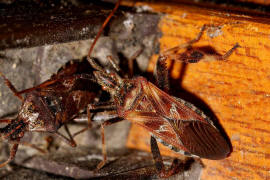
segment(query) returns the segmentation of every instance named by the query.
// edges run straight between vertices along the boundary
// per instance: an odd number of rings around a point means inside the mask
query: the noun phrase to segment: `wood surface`
[[[269,5],[270,3],[270,1],[268,0],[239,0],[237,1],[244,2],[252,3],[256,4]]]
[[[160,21],[159,26],[162,35],[159,41],[161,52],[169,48],[186,42],[196,37],[199,32],[201,27],[205,24],[212,26],[203,35],[200,41],[193,45],[196,47],[202,47],[213,48],[218,54],[223,54],[231,48],[238,42],[241,46],[225,61],[200,62],[196,64],[192,64],[184,65],[178,62],[168,63],[169,66],[173,66],[170,73],[173,82],[172,89],[175,91],[180,88],[179,93],[175,95],[190,101],[203,110],[207,114],[214,114],[232,142],[233,151],[229,157],[223,160],[216,161],[203,159],[205,167],[202,175],[202,179],[270,179],[270,173],[270,65],[270,21],[269,16],[261,17],[250,14],[233,13],[228,10],[222,11],[217,11],[214,9],[201,9],[195,6],[187,6],[179,4],[157,3],[129,3],[125,0],[123,4],[135,6],[143,6],[148,8],[155,12],[164,13]],[[150,151],[149,139],[149,133],[141,128],[133,124],[129,136],[127,144],[128,147]],[[176,156],[173,152],[160,144],[162,154]],[[152,72],[157,55],[153,55],[148,71]]]

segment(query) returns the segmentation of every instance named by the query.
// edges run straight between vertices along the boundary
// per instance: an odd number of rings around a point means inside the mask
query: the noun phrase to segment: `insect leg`
[[[22,102],[23,100],[23,98],[18,92],[14,86],[5,76],[3,76],[5,75],[0,72],[0,76],[2,76],[3,80],[4,78],[5,83],[13,93],[16,97],[18,97]]]
[[[128,60],[128,72],[129,70],[128,75],[130,78],[133,77],[134,71],[134,60],[142,53],[143,49],[141,48],[135,52]]]
[[[116,61],[113,57],[109,55],[108,57],[107,55],[107,58],[110,63],[116,71],[116,72],[120,72],[121,69],[120,68],[116,62]]]
[[[219,60],[226,60],[233,52],[236,48],[241,47],[237,42],[235,45],[222,56],[221,57]]]
[[[102,149],[103,159],[97,166],[97,170],[101,169],[106,163],[107,159],[106,143],[105,140],[105,126],[107,126],[121,121],[125,119],[119,118],[118,117],[113,119],[112,119],[108,121],[103,122],[101,125],[101,129],[102,145]]]
[[[98,71],[102,72],[102,73],[106,74],[106,73],[100,65],[98,65],[94,59],[90,57],[87,57],[87,59],[91,66]]]
[[[91,112],[89,111],[92,110],[112,110],[116,109],[114,105],[114,102],[97,102],[94,104],[89,104],[87,110],[88,127],[84,128],[81,130],[73,134],[73,138],[78,135],[88,130],[92,127],[92,120],[93,116]],[[113,118],[111,118],[107,119],[109,120]],[[117,112],[113,113],[116,114],[117,114]],[[116,117],[112,117],[114,118]]]
[[[12,120],[10,119],[0,119],[0,123],[11,123]]]
[[[160,153],[157,143],[156,139],[152,136],[151,137],[150,141],[151,147],[151,151],[153,156],[153,160],[154,158],[156,168],[158,171],[160,173],[164,171],[165,171],[165,169],[162,158],[160,154]]]
[[[101,131],[102,145],[102,149],[103,159],[97,166],[97,170],[101,169],[106,163],[107,159],[107,153],[106,148],[105,137],[104,124],[101,124]]]
[[[4,162],[1,164],[0,163],[0,168],[4,167],[4,166],[14,159],[15,156],[19,145],[20,144],[17,143],[13,144],[12,148],[10,150],[10,155],[8,159]]]
[[[157,82],[159,88],[165,91],[166,92],[170,91],[169,90],[169,86],[168,71],[166,64],[166,60],[167,58],[168,57],[160,55],[158,59],[154,70],[154,76]]]
[[[27,146],[37,150],[38,151],[44,154],[46,153],[46,151],[33,144],[26,142],[19,142],[20,145]]]
[[[184,44],[179,45],[175,47],[169,49],[164,52],[159,56],[155,67],[154,74],[156,80],[159,87],[160,88],[166,92],[170,91],[169,90],[168,69],[167,71],[166,61],[169,56],[172,59],[179,60],[185,62],[190,62],[182,58],[174,57],[178,50],[184,48],[191,48],[191,45],[200,40],[201,37],[203,33],[206,28],[206,25],[203,25],[197,37],[190,41]],[[193,58],[192,61],[195,58],[197,63],[200,60],[201,56],[199,56],[200,54],[196,56],[198,57],[192,57]]]
[[[92,119],[91,115],[90,110],[91,109],[87,108],[87,112],[88,126],[85,128],[84,128],[77,132],[72,135],[73,138],[78,135],[88,130],[92,127],[92,123],[91,119]],[[89,105],[88,106],[89,108]]]
[[[177,173],[182,169],[183,165],[178,159],[174,159],[174,160],[170,168],[166,172],[165,167],[160,153],[156,139],[152,136],[151,137],[150,143],[151,145],[151,150],[153,157],[153,158],[155,162],[156,169],[158,170],[159,174],[160,177],[165,178],[169,177]]]
[[[54,134],[60,138],[65,142],[71,146],[74,147],[76,147],[76,143],[71,135],[69,130],[67,126],[65,125],[64,124],[65,130],[66,130],[69,137],[70,138],[68,138],[59,132],[58,131],[54,133]]]
[[[192,44],[193,44],[199,41],[202,36],[202,35],[205,30],[207,26],[205,25],[204,24],[201,28],[200,32],[199,33],[196,38],[195,38],[191,40],[186,43],[179,45],[169,49],[165,50],[162,55],[165,56],[170,56],[170,54],[174,54],[180,49],[184,48],[188,48],[192,46]]]
[[[116,116],[116,118],[114,118],[107,120],[101,124],[101,129],[102,147],[103,161],[100,162],[97,166],[97,170],[101,169],[106,163],[107,159],[106,143],[105,140],[105,126],[111,125],[112,124],[124,120]],[[97,102],[99,103],[91,104],[88,106],[89,110],[101,110],[99,109],[107,110],[105,109],[109,110],[116,109],[114,102]]]

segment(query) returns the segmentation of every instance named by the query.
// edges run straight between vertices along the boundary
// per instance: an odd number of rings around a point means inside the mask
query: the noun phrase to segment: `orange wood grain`
[[[204,159],[205,168],[201,179],[270,179],[270,23],[270,19],[226,12],[218,12],[214,10],[204,9],[182,5],[159,3],[136,3],[135,6],[148,5],[153,11],[165,13],[160,21],[159,28],[163,35],[160,39],[160,49],[163,50],[188,41],[195,38],[203,24],[210,24],[218,27],[207,30],[199,42],[193,45],[198,47],[207,46],[213,47],[218,53],[223,54],[233,46],[237,42],[241,45],[230,58],[226,61],[201,62],[187,65],[183,79],[178,85],[195,96],[209,106],[216,116],[230,138],[233,148],[232,154],[224,160],[214,161]],[[149,138],[149,133],[133,124],[126,146],[150,151]],[[176,62],[171,73],[172,78],[177,79],[181,74],[182,63]],[[170,150],[160,145],[163,154],[175,156]],[[153,55],[148,71],[152,71],[154,66],[157,55]],[[124,4],[130,4],[125,1]]]

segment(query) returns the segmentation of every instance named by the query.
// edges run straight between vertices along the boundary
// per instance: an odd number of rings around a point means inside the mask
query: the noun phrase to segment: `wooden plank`
[[[270,116],[270,31],[269,18],[256,17],[252,15],[232,13],[229,11],[216,11],[213,9],[201,9],[197,7],[189,6],[178,4],[154,3],[139,3],[131,4],[137,6],[146,6],[156,12],[160,12],[165,13],[159,24],[159,28],[163,35],[160,39],[160,51],[188,41],[196,37],[201,27],[205,24],[213,25],[194,46],[199,47],[209,47],[214,48],[216,52],[223,54],[232,47],[237,42],[241,45],[227,61],[200,62],[196,64],[191,64],[184,66],[181,63],[175,62],[171,72],[172,80],[175,82],[172,87],[174,90],[181,86],[179,96],[189,100],[202,109],[207,111],[211,110],[219,120],[219,122],[230,138],[233,148],[232,154],[226,159],[217,161],[203,160],[205,167],[202,177],[204,179],[270,179],[270,132],[269,128]],[[133,124],[127,144],[128,147],[141,149],[149,151],[149,133],[136,126]],[[154,66],[157,55],[153,55],[148,71],[152,71]],[[171,151],[164,147],[161,147],[163,154],[175,156]],[[125,1],[124,4],[130,4]]]
[[[239,0],[237,1],[252,3],[256,4],[269,5],[270,3],[270,1],[268,0]]]

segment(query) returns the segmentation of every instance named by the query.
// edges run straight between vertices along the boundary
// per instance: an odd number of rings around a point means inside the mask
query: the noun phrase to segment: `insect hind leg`
[[[184,165],[183,167],[183,163],[179,160],[175,158],[173,162],[172,163],[171,167],[167,170],[166,170],[160,153],[156,139],[152,136],[151,137],[150,142],[151,146],[151,150],[153,157],[153,158],[155,162],[156,170],[157,168],[160,177],[162,178],[166,178],[178,173],[178,172],[183,171]]]

